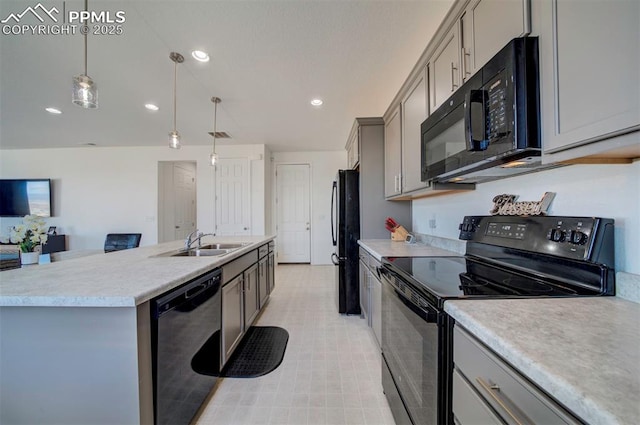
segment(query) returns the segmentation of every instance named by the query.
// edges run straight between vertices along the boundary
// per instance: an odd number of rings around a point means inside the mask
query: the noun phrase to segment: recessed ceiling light
[[[201,62],[208,62],[210,59],[209,55],[206,52],[198,50],[194,50],[193,52],[192,50],[192,57],[197,60]]]
[[[45,110],[52,114],[61,114],[62,112],[62,111],[56,108],[50,107],[45,108]]]
[[[321,106],[323,103],[324,102],[320,99],[314,99],[309,103],[314,106]]]
[[[145,103],[145,108],[151,111],[158,111],[159,109],[159,107],[157,105],[149,103],[147,103],[146,105]]]

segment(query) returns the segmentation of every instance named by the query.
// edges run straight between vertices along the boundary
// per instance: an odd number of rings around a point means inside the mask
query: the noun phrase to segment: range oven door
[[[382,351],[383,387],[395,419],[398,424],[411,423],[415,425],[445,423],[446,413],[441,406],[445,397],[438,395],[444,393],[444,383],[439,374],[442,355],[440,340],[442,334],[441,317],[445,313],[439,313],[434,307],[424,304],[419,307],[412,303],[406,296],[412,291],[407,285],[400,284],[401,289],[397,286],[398,278],[385,268],[380,268],[382,277]]]

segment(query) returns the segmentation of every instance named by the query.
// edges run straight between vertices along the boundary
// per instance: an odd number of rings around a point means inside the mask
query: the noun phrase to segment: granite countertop
[[[384,257],[410,257],[433,256],[460,256],[461,254],[448,250],[419,243],[410,244],[400,241],[392,241],[389,239],[368,239],[363,240],[359,240],[358,244],[366,250],[379,261]]]
[[[187,281],[224,264],[246,253],[275,238],[275,236],[235,236],[233,237],[204,237],[201,244],[232,242],[245,242],[250,244],[223,256],[181,257],[157,257],[157,255],[182,248],[184,242],[176,241],[121,251],[91,255],[48,264],[28,266],[18,269],[0,272],[0,306],[113,307],[134,307]]]
[[[528,378],[583,420],[591,424],[625,424],[638,423],[640,416],[640,305],[617,297],[596,297],[591,298],[480,300],[445,301],[445,309],[455,320]]]

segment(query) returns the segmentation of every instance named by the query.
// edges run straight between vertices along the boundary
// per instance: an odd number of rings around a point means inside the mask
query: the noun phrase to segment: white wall
[[[60,227],[60,233],[68,234],[68,249],[98,249],[103,247],[105,235],[111,232],[139,232],[143,234],[141,245],[157,244],[158,174],[158,161],[197,161],[197,227],[203,231],[209,232],[214,229],[214,170],[208,163],[210,146],[185,146],[178,151],[163,147],[35,149],[0,151],[0,178],[51,178],[53,182],[54,217],[47,219],[47,224]],[[224,146],[217,146],[217,153],[224,158],[249,157],[251,166],[253,216],[252,231],[256,235],[265,233],[265,212],[272,206],[265,201],[265,180],[271,178],[265,174],[265,145]],[[20,222],[20,218],[1,218],[0,223],[0,235],[7,237],[10,227]]]
[[[640,160],[628,165],[576,165],[477,185],[476,190],[471,192],[440,196],[413,201],[413,228],[415,232],[454,239],[458,238],[458,225],[465,215],[488,215],[493,204],[492,200],[495,195],[507,193],[519,195],[518,201],[538,201],[546,191],[555,192],[556,196],[550,208],[550,215],[581,216],[595,216],[615,219],[616,270],[640,274]],[[429,221],[435,219],[436,228],[431,228]]]
[[[332,183],[338,170],[346,167],[347,160],[346,151],[309,152],[276,152],[272,154],[273,161],[272,166],[274,174],[277,164],[310,164],[311,172],[311,264],[331,264],[331,255],[334,251],[331,238],[331,191]],[[274,230],[277,218],[274,213]],[[277,211],[274,204],[272,211]],[[275,188],[272,188],[272,193],[275,193]],[[275,185],[275,175],[273,179]]]

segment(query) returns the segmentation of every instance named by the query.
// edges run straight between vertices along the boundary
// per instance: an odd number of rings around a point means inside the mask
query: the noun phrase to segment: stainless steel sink
[[[213,243],[215,244],[211,244],[203,245],[199,248],[201,249],[205,249],[224,250],[234,250],[242,247],[248,245],[248,243]]]
[[[235,250],[236,249],[210,249],[203,247],[199,249],[198,248],[187,250],[189,251],[182,251],[175,253],[168,255],[174,257],[197,256],[219,256],[227,254]]]
[[[222,256],[251,244],[248,242],[243,243],[216,243],[203,245],[200,247],[194,247],[188,250],[182,249],[172,251],[156,255],[156,257],[184,257],[207,256]]]

